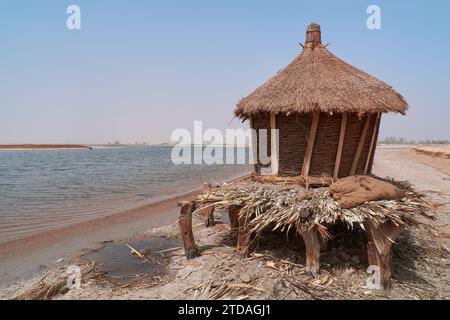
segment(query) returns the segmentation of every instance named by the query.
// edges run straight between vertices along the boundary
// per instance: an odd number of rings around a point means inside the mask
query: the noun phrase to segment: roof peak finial
[[[310,23],[307,28],[306,35],[305,47],[313,47],[318,45],[322,43],[321,40],[321,29],[319,24],[315,23]]]

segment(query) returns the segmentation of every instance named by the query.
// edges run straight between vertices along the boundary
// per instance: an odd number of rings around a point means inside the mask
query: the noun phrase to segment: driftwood
[[[300,234],[304,241],[306,253],[306,272],[315,277],[319,273],[320,265],[320,248],[321,246],[317,230],[314,228],[310,230],[303,230],[302,228],[298,228],[297,230],[299,234]]]
[[[329,176],[310,176],[306,179],[301,176],[293,176],[289,177],[273,175],[252,175],[251,180],[256,182],[263,183],[267,183],[271,184],[280,185],[295,184],[303,186],[328,186],[334,182],[333,178]]]
[[[192,259],[199,256],[198,248],[195,242],[192,230],[192,214],[195,209],[195,204],[192,202],[186,201],[179,204],[181,206],[181,210],[179,219],[179,223],[180,233],[182,240],[185,253],[187,259]]]
[[[392,245],[397,237],[404,231],[405,227],[403,226],[397,226],[392,223],[386,223],[377,227],[370,223],[366,223],[365,226],[368,238],[367,250],[369,266],[379,266],[380,285],[385,289],[391,288],[391,251]]]
[[[229,207],[228,205],[228,210],[230,225],[230,237],[235,240],[237,240],[239,231],[239,213],[242,207],[234,205],[230,205]]]
[[[284,177],[273,175],[253,175],[250,180],[262,183],[279,184],[296,184],[303,185],[305,184],[305,180],[304,178],[300,176],[290,177]]]

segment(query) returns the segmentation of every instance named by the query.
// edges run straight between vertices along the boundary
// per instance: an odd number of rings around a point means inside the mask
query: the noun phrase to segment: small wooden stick
[[[126,244],[127,247],[140,258],[146,262],[151,263],[149,260],[138,251],[128,244]]]
[[[230,236],[233,240],[237,240],[239,231],[239,213],[241,209],[241,207],[236,205],[230,205],[228,208],[229,219],[230,223],[230,227],[231,231],[230,232]]]
[[[242,217],[238,217],[239,227],[238,233],[237,248],[237,252],[243,257],[248,257],[250,252],[250,245],[252,241],[252,235],[246,223],[246,218],[241,216]]]
[[[306,252],[306,269],[307,273],[315,277],[316,277],[319,272],[320,266],[320,247],[321,247],[319,238],[316,229],[308,230],[303,230],[299,228],[297,230],[302,237],[304,241]]]
[[[179,223],[180,233],[183,243],[185,254],[187,259],[192,259],[199,256],[198,249],[194,239],[192,228],[192,214],[195,209],[195,204],[192,202],[186,201],[181,203],[181,210],[179,219]]]

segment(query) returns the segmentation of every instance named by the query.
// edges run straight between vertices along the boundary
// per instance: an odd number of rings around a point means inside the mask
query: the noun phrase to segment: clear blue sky
[[[314,21],[322,25],[323,42],[330,42],[329,49],[344,60],[387,82],[404,95],[410,105],[408,116],[394,115],[385,117],[380,136],[402,136],[414,139],[450,139],[450,1],[300,1],[196,1],[151,1],[59,0],[49,1],[0,0],[0,143],[103,143],[116,140],[123,142],[145,141],[153,143],[168,142],[173,128],[192,128],[194,120],[204,120],[206,127],[225,128],[232,118],[232,112],[238,100],[249,93],[293,60],[300,50],[298,43],[304,41],[306,24]],[[82,29],[78,31],[66,30],[66,7],[75,3],[81,7]],[[382,15],[382,30],[369,31],[366,26],[366,8],[371,4],[380,5]],[[239,121],[234,121],[232,126],[240,126]]]

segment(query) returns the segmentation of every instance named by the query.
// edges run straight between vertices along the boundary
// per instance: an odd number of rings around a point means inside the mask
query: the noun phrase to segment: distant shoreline
[[[0,145],[0,150],[30,150],[51,149],[86,149],[90,150],[93,148],[90,146],[74,144],[17,144],[15,145]]]

